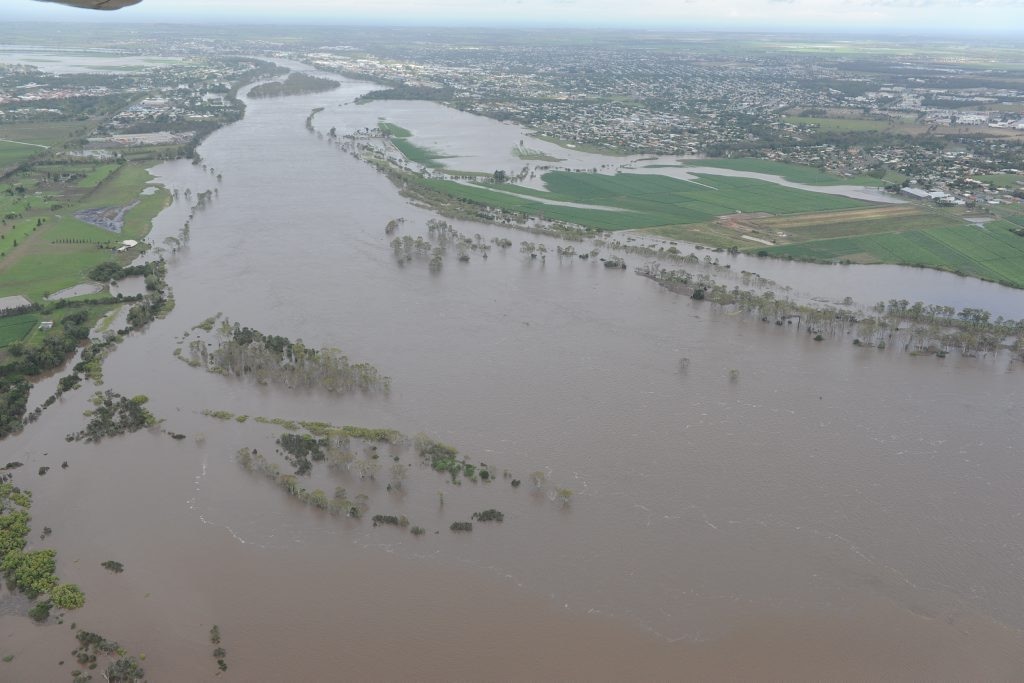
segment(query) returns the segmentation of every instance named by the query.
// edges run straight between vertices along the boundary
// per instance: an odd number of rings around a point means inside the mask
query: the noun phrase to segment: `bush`
[[[76,584],[62,584],[57,586],[50,592],[50,596],[54,604],[63,609],[70,610],[77,609],[83,606],[85,602],[85,598],[84,594]]]
[[[139,663],[134,657],[120,658],[106,669],[105,675],[108,681],[112,682],[122,682],[127,683],[144,678],[145,674],[144,670]]]
[[[502,522],[504,518],[503,513],[495,509],[489,509],[482,512],[473,513],[471,518],[477,521],[484,522],[493,521]]]
[[[58,581],[55,575],[55,550],[40,550],[26,553],[18,551],[13,551],[6,554],[0,566],[8,578],[12,580],[18,588],[31,598],[35,597],[40,594],[49,592],[56,586]]]
[[[454,532],[468,532],[472,531],[473,526],[471,522],[453,522],[450,526],[450,530]]]
[[[42,601],[32,607],[28,614],[34,620],[38,622],[43,622],[48,619],[52,605],[51,601]]]

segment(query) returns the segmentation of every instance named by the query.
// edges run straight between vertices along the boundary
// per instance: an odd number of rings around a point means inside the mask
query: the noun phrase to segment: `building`
[[[929,192],[918,188],[909,187],[905,187],[901,189],[901,193],[918,199],[931,199]]]

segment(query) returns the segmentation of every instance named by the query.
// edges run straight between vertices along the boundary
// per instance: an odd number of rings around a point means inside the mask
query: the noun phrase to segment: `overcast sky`
[[[595,26],[750,29],[866,29],[912,33],[941,31],[954,34],[961,31],[1024,34],[1024,0],[143,0],[141,4],[111,13],[80,10],[32,0],[0,0],[0,20],[117,21],[235,22],[279,21],[354,24],[408,25],[413,24],[444,25]]]

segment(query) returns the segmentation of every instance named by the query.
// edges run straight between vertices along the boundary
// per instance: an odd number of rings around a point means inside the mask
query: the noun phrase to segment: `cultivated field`
[[[416,145],[407,139],[412,136],[412,132],[396,124],[385,121],[379,121],[378,128],[384,133],[390,136],[390,141],[400,153],[404,155],[408,161],[420,164],[430,168],[442,168],[443,164],[436,161],[447,157],[441,154]]]
[[[71,136],[84,133],[89,129],[90,123],[77,121],[43,122],[11,123],[0,125],[0,171],[12,168],[22,161],[45,152],[50,148],[60,147]]]
[[[695,183],[663,176],[632,174],[606,175],[557,171],[543,175],[546,191],[511,184],[465,183],[432,179],[419,181],[435,191],[462,202],[499,212],[508,211],[609,231],[640,229],[660,236],[772,256],[824,262],[889,263],[933,267],[1024,288],[1024,239],[1009,231],[1020,218],[1006,210],[1009,220],[999,220],[979,227],[967,223],[953,210],[917,203],[879,205],[838,196],[790,188],[754,179],[699,174]],[[837,180],[814,169],[758,160],[716,160],[715,165],[780,175],[799,183],[826,185]]]
[[[791,244],[759,248],[770,255],[817,261],[847,261],[857,263],[891,263],[931,267],[998,282],[1017,287],[1024,287],[1024,238],[1009,232],[1013,224],[1000,220],[981,226],[964,224],[814,240]]]
[[[5,347],[11,343],[24,340],[29,333],[38,325],[40,318],[39,314],[31,313],[0,318],[0,348]]]
[[[884,180],[865,175],[846,178],[826,173],[809,166],[788,163],[756,158],[736,158],[734,159],[712,159],[686,160],[683,165],[692,166],[702,166],[777,175],[791,182],[813,185],[847,185],[882,186],[889,182],[894,182],[896,174],[890,172]]]
[[[807,213],[787,216],[753,217],[734,215],[720,218],[719,222],[742,232],[748,232],[780,244],[793,243],[824,239],[923,229],[962,226],[963,221],[950,214],[926,209],[914,204],[876,206],[843,211]]]
[[[726,213],[760,211],[780,214],[862,207],[867,203],[856,200],[781,187],[765,181],[721,176],[701,176],[698,182],[689,182],[663,176],[632,174],[604,175],[584,173],[552,172],[543,176],[548,192],[508,184],[497,186],[489,184],[468,185],[439,180],[424,181],[432,188],[455,197],[498,209],[504,209],[604,230],[619,230],[706,222]],[[581,206],[566,206],[543,203],[542,199],[577,204]]]

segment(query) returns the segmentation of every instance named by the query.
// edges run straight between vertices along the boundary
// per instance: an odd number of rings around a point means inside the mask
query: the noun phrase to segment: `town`
[[[883,50],[858,57],[797,41],[738,41],[726,49],[698,36],[624,36],[590,41],[585,33],[569,44],[537,44],[526,41],[445,42],[443,34],[432,41],[398,43],[371,39],[295,56],[325,70],[381,83],[386,89],[370,97],[437,100],[469,112],[524,124],[544,137],[579,149],[641,154],[722,157],[753,157],[807,165],[844,178],[872,173],[898,191],[901,186],[943,192],[942,200],[966,204],[1014,201],[1024,195],[1024,78],[1007,68],[1006,53],[997,51],[984,67],[950,58],[945,52],[903,46],[897,60]]]

